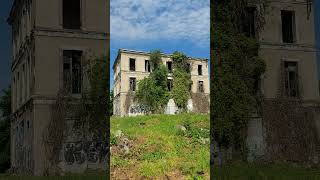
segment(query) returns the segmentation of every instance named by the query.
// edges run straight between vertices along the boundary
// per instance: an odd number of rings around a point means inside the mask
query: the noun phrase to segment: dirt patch
[[[124,180],[140,179],[136,176],[136,174],[135,169],[131,168],[111,168],[111,172],[110,175],[111,179]]]

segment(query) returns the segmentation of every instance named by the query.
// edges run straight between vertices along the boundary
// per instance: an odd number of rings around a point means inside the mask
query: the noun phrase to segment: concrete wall
[[[120,116],[128,115],[127,114],[128,111],[126,105],[127,96],[130,88],[130,78],[135,76],[137,85],[139,81],[150,75],[150,73],[145,71],[145,60],[150,60],[150,55],[147,53],[142,52],[142,53],[132,51],[120,50],[117,58],[119,58],[115,61],[114,70],[114,79],[115,79],[113,88],[114,90],[114,114]],[[210,93],[209,84],[209,80],[208,61],[204,60],[196,59],[190,59],[189,61],[191,68],[191,79],[193,83],[191,90],[192,93],[198,93],[198,81],[203,81],[204,85],[204,94],[208,95]],[[162,61],[165,66],[168,61],[172,62],[172,59],[167,55],[162,55]],[[136,68],[135,71],[130,71],[130,58],[135,59],[135,64]],[[202,65],[202,75],[198,75],[198,65]],[[168,74],[168,79],[172,78],[172,75]]]
[[[280,67],[282,61],[294,61],[298,62],[298,66],[302,93],[301,95],[303,99],[308,100],[313,99],[318,99],[319,95],[318,88],[317,71],[314,24],[314,16],[311,12],[309,19],[308,18],[306,5],[303,3],[296,2],[292,0],[284,0],[281,2],[270,2],[265,19],[266,21],[265,25],[259,35],[261,46],[260,56],[266,61],[267,67],[263,80],[263,90],[266,98],[275,98],[280,87],[280,74],[283,69]],[[282,42],[282,33],[281,10],[288,10],[295,11],[295,15],[296,43],[289,44]],[[316,11],[312,9],[312,12]]]
[[[35,42],[36,45],[35,54],[36,59],[35,64],[35,94],[40,95],[52,96],[56,96],[59,89],[62,88],[63,78],[63,50],[79,50],[83,51],[83,62],[90,60],[91,57],[97,56],[106,55],[107,43],[103,40],[98,39],[70,38],[58,37],[52,38],[49,34],[43,36],[41,35],[37,36]]]
[[[266,61],[266,71],[262,79],[262,88],[265,98],[263,109],[262,117],[256,117],[250,120],[248,127],[248,137],[247,142],[249,151],[248,160],[254,160],[264,155],[270,160],[306,160],[312,153],[308,147],[319,141],[308,137],[313,135],[315,126],[312,125],[314,118],[309,111],[313,111],[318,112],[318,106],[308,108],[303,104],[309,101],[314,102],[319,99],[317,72],[316,50],[315,45],[314,6],[312,6],[312,10],[308,18],[307,7],[305,3],[291,0],[281,0],[281,2],[273,1],[268,4],[267,13],[265,17],[266,22],[262,30],[259,34],[259,38],[261,46],[260,56]],[[283,65],[283,61],[293,61],[298,63],[299,84],[300,88],[302,101],[296,98],[286,98],[282,97],[281,92],[284,84],[282,74],[284,70]],[[281,10],[286,10],[295,11],[295,19],[296,39],[296,43],[283,43],[282,38],[282,33]],[[311,142],[306,144],[305,139]]]
[[[50,166],[45,153],[44,144],[44,136],[47,126],[51,119],[51,107],[59,90],[62,86],[63,59],[62,54],[62,50],[83,50],[83,62],[95,56],[106,55],[108,49],[109,33],[109,1],[99,0],[81,0],[81,11],[82,15],[81,19],[82,25],[80,30],[68,30],[62,28],[62,0],[52,0],[48,1],[38,0],[34,0],[32,4],[28,4],[29,1],[22,1],[23,5],[15,3],[15,9],[10,18],[15,20],[12,25],[19,33],[13,34],[13,38],[18,40],[14,43],[12,73],[12,99],[13,117],[11,127],[11,160],[12,166],[23,173],[29,172],[36,175],[42,175]],[[20,122],[30,120],[30,129],[19,127]],[[16,127],[20,128],[30,134],[21,135],[20,131],[16,131]],[[27,9],[27,14],[19,14],[23,7]],[[28,157],[31,157],[31,165],[30,165]],[[29,33],[33,30],[33,34]]]
[[[108,1],[102,0],[81,0],[81,15],[82,13],[81,21],[82,27],[81,25],[81,30],[87,31],[104,32],[109,32],[109,5]],[[57,30],[63,30],[62,27],[63,20],[62,13],[62,0],[49,0],[51,1],[36,0],[35,9],[35,23],[36,27],[47,28]]]

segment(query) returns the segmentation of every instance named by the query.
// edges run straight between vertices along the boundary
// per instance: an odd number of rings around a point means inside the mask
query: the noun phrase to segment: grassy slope
[[[209,142],[203,143],[198,141],[200,137],[209,138],[209,115],[185,114],[171,116],[169,115],[158,115],[118,118],[111,118],[111,138],[116,142],[114,135],[117,130],[123,131],[124,135],[133,141],[133,146],[128,154],[112,151],[111,158],[111,177],[119,179],[132,178],[136,179],[143,177],[152,178],[150,179],[168,177],[172,179],[187,179],[191,178],[204,179],[209,179],[209,159],[210,155],[209,148]],[[184,132],[177,127],[177,125],[184,125],[188,130]]]

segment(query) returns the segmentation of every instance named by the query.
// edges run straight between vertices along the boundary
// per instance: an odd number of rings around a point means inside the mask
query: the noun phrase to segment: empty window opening
[[[63,0],[63,28],[68,29],[80,29],[81,23],[81,9],[80,0]]]
[[[254,86],[253,90],[255,94],[257,94],[261,93],[261,79],[258,77],[256,77],[254,81]]]
[[[198,75],[202,75],[202,65],[198,65]]]
[[[82,53],[81,51],[71,50],[66,50],[64,51],[63,52],[63,86],[66,91],[73,94],[77,94],[81,93],[82,81],[82,74],[81,59]]]
[[[130,65],[130,71],[135,71],[136,67],[135,69],[135,59],[131,58],[129,59],[130,63],[129,61]]]
[[[145,60],[145,72],[150,72],[151,71],[150,64],[149,60]]]
[[[166,61],[167,68],[169,73],[172,73],[172,63],[173,62],[169,61],[167,63]]]
[[[136,89],[136,78],[132,78],[131,76],[130,81],[129,87],[130,85],[130,91],[135,91]]]
[[[255,18],[256,8],[254,7],[246,7],[245,9],[242,26],[242,32],[248,37],[252,37],[253,39],[256,35],[255,22]]]
[[[191,71],[191,67],[190,63],[187,63],[187,72],[190,72]]]
[[[203,81],[199,81],[198,84],[198,92],[203,93],[204,91]]]
[[[294,43],[295,39],[295,15],[294,11],[287,11],[283,10],[281,11],[282,27],[282,38],[284,43]]]
[[[172,79],[168,79],[167,81],[167,85],[168,91],[171,91],[173,86],[173,83]]]
[[[286,95],[290,97],[298,97],[299,95],[299,86],[298,77],[299,79],[298,72],[298,66],[297,62],[285,62],[285,83]]]

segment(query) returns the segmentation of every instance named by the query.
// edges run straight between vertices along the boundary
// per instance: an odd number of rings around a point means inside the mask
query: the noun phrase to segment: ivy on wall
[[[265,72],[265,62],[257,55],[260,49],[258,39],[246,36],[242,31],[246,7],[248,7],[249,3],[257,5],[258,10],[255,14],[256,23],[255,24],[255,30],[257,33],[264,22],[263,14],[266,4],[264,0],[255,1],[241,0],[216,0],[211,5],[212,16],[211,21],[211,32],[212,36],[211,43],[212,50],[211,65],[213,69],[211,72],[211,99],[211,131],[213,138],[212,140],[216,141],[220,147],[227,148],[231,146],[237,151],[241,151],[245,157],[245,146],[247,124],[253,112],[257,112],[257,107],[261,106],[259,98],[256,95],[258,90],[255,86],[259,80],[260,76]]]
[[[175,102],[178,108],[183,111],[186,111],[187,107],[187,102],[190,97],[190,91],[192,83],[191,78],[190,70],[188,69],[187,60],[188,60],[187,56],[180,52],[175,51],[172,56],[174,70],[173,73],[173,88],[171,94],[171,95]]]
[[[152,70],[152,71],[149,76],[145,78],[138,82],[138,86],[137,91],[135,95],[137,97],[135,97],[140,106],[141,106],[145,109],[146,113],[163,113],[163,111],[169,99],[169,95],[167,89],[167,76],[168,72],[166,67],[162,64],[161,56],[161,52],[158,50],[151,52],[150,59]]]
[[[151,52],[150,59],[153,70],[148,77],[145,78],[138,83],[138,89],[136,93],[136,99],[140,106],[144,107],[148,112],[155,113],[163,113],[164,109],[166,106],[170,98],[173,98],[178,108],[182,111],[186,111],[187,107],[187,102],[190,97],[190,88],[192,84],[190,72],[188,68],[187,61],[188,60],[187,56],[180,52],[174,52],[172,56],[173,66],[173,85],[172,90],[170,93],[167,86],[168,71],[166,67],[162,64],[161,55],[160,51],[156,50],[156,51]]]

